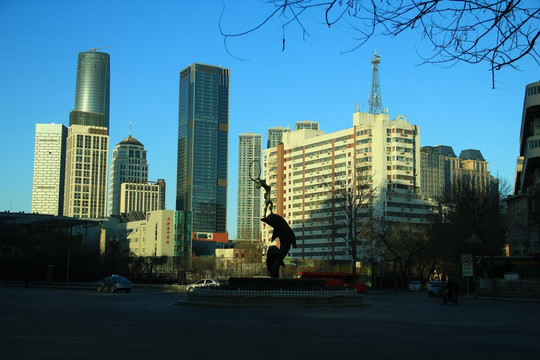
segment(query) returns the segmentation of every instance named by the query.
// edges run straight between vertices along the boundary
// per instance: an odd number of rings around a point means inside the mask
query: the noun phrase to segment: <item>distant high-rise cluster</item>
[[[135,211],[143,213],[154,210],[163,210],[165,206],[165,181],[159,179],[157,183],[148,183],[148,166],[144,146],[130,135],[117,146],[113,153],[108,204],[107,202],[108,182],[107,170],[108,166],[109,136],[110,83],[110,54],[90,50],[78,54],[75,102],[74,110],[69,113],[69,129],[62,125],[48,124],[37,124],[32,204],[32,211],[37,213],[96,219],[106,217],[108,208],[109,214],[114,216]],[[129,187],[122,193],[122,183],[135,183],[139,185]]]
[[[442,196],[445,190],[449,189],[461,181],[468,181],[473,183],[479,189],[486,189],[496,184],[488,169],[488,163],[484,158],[479,150],[471,149],[463,150],[457,158],[451,146],[438,145],[440,146],[427,146],[421,147],[421,166],[420,170],[421,178],[421,192],[427,199],[436,200]]]

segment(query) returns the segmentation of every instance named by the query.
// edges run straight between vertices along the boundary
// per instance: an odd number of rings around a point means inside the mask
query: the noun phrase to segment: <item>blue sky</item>
[[[280,20],[275,21],[253,34],[228,40],[228,48],[236,57],[227,54],[218,26],[223,4],[220,0],[192,1],[130,1],[0,0],[0,144],[4,163],[0,172],[0,211],[9,210],[30,212],[31,206],[35,123],[61,123],[67,126],[70,112],[74,106],[77,54],[92,48],[113,46],[105,50],[111,57],[111,75],[110,150],[129,134],[129,124],[133,123],[133,136],[145,145],[148,155],[150,180],[165,179],[167,183],[166,208],[175,209],[176,155],[179,71],[193,62],[221,65],[231,69],[229,148],[228,227],[230,238],[236,238],[236,213],[238,134],[249,132],[261,133],[265,144],[267,127],[293,125],[298,120],[319,121],[321,130],[327,133],[351,127],[355,103],[366,110],[371,83],[371,59],[375,49],[381,57],[380,74],[383,106],[388,108],[391,119],[403,114],[410,123],[420,126],[421,146],[442,144],[452,146],[457,155],[463,150],[472,148],[481,150],[494,176],[513,182],[518,145],[525,84],[540,80],[540,69],[532,59],[526,58],[519,63],[520,70],[507,69],[496,72],[496,89],[491,89],[491,76],[488,66],[459,64],[450,68],[428,65],[417,66],[421,61],[416,52],[430,51],[416,33],[407,33],[396,38],[376,37],[355,52],[342,54],[355,45],[355,33],[343,26],[328,29],[313,18],[305,18],[309,35],[304,41],[298,28],[288,29],[286,51],[282,52]],[[222,27],[228,32],[244,31],[264,18],[264,3],[247,0],[226,0]]]

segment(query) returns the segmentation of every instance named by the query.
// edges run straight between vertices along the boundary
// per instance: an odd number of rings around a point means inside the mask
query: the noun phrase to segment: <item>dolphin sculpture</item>
[[[269,246],[267,253],[266,265],[269,273],[272,278],[279,278],[279,270],[280,266],[285,266],[283,261],[292,246],[296,248],[296,238],[292,229],[284,218],[277,214],[272,213],[260,220],[272,227],[274,229],[271,241],[275,241],[276,237],[280,239],[280,247],[274,246]]]

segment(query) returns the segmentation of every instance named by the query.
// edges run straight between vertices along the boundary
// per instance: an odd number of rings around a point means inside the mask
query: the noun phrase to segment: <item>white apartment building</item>
[[[48,214],[58,216],[63,216],[63,211],[65,168],[66,140],[68,131],[64,125],[58,124],[36,124],[33,179],[32,196],[32,205],[31,209],[32,213]]]
[[[145,220],[127,222],[127,226],[129,246],[129,253],[135,256],[173,256],[174,228],[174,210],[161,210],[157,211],[147,212]]]
[[[68,130],[66,160],[64,202],[64,216],[86,218],[105,218],[107,210],[107,177],[108,155],[108,131],[107,127],[76,125],[71,125]]]
[[[429,212],[433,210],[432,204],[423,200],[419,194],[420,182],[418,171],[420,167],[420,131],[418,127],[409,123],[402,115],[390,121],[388,114],[373,114],[357,112],[353,114],[353,127],[328,134],[315,130],[299,130],[283,135],[283,144],[263,151],[264,178],[271,187],[275,211],[286,219],[295,233],[297,248],[291,248],[290,255],[294,258],[306,258],[340,260],[350,260],[348,246],[344,239],[336,234],[336,225],[345,218],[334,205],[332,187],[339,180],[354,184],[356,172],[367,175],[376,194],[373,206],[365,211],[366,218],[373,216],[383,216],[387,221],[405,226],[412,230],[427,224]],[[262,223],[262,236],[265,244],[270,245],[272,229]],[[371,256],[365,244],[357,248],[360,260],[367,259]]]
[[[262,134],[245,133],[247,134],[239,134],[238,159],[238,186],[237,209],[237,240],[260,241],[261,194],[261,189],[258,189],[254,181],[250,180],[250,168],[253,162],[257,160],[256,164],[262,169],[261,159],[262,143]]]

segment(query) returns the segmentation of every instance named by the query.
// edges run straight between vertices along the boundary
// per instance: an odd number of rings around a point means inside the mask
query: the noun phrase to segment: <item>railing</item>
[[[238,289],[201,288],[196,288],[193,294],[202,295],[229,296],[242,296],[265,297],[315,297],[338,296],[356,296],[356,292],[354,289],[326,290],[285,290],[281,289],[277,290],[260,290]]]

